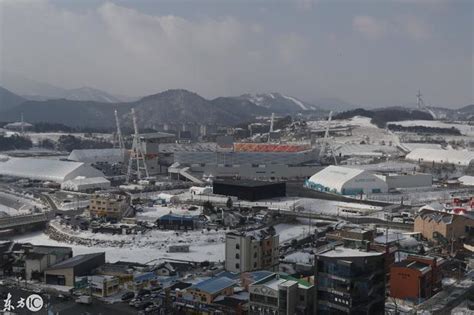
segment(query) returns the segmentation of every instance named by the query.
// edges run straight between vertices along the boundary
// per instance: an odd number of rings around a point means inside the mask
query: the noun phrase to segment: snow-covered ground
[[[378,145],[385,143],[387,147],[390,143],[394,146],[399,143],[398,136],[387,130],[379,128],[375,125],[371,123],[371,118],[359,116],[356,116],[350,119],[338,120],[333,120],[329,123],[331,128],[348,127],[352,127],[352,135],[338,136],[332,136],[330,141],[335,148],[339,144],[360,144],[362,141],[366,144]],[[321,121],[308,121],[307,124],[310,129],[323,129],[327,127],[328,122],[323,120]]]
[[[198,207],[198,209],[194,210],[188,210],[190,206],[180,205],[171,205],[165,206],[159,205],[155,205],[152,207],[144,207],[142,212],[137,213],[136,216],[137,220],[144,221],[156,221],[156,219],[164,215],[171,213],[179,215],[192,215],[190,216],[200,215],[202,212],[202,207]]]
[[[225,258],[225,235],[226,231],[222,230],[218,231],[193,231],[185,232],[163,231],[155,230],[143,235],[121,235],[95,234],[88,231],[77,232],[69,231],[64,227],[60,229],[65,233],[89,240],[93,244],[103,244],[108,241],[113,242],[117,246],[103,245],[92,245],[88,246],[56,241],[49,238],[46,234],[41,232],[18,236],[12,239],[17,242],[29,242],[36,245],[65,246],[72,247],[74,255],[105,251],[107,261],[113,262],[121,260],[143,263],[158,259],[179,259],[193,261],[223,261]],[[280,244],[304,234],[308,233],[308,226],[300,224],[280,224],[275,226],[276,231],[280,234]],[[171,244],[190,244],[190,253],[166,253],[166,247]]]

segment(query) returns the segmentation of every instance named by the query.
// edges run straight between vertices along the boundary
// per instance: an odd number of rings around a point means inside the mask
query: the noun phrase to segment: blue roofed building
[[[216,277],[205,280],[195,284],[185,291],[192,296],[194,301],[209,304],[213,302],[215,298],[222,295],[225,296],[230,296],[234,294],[234,287],[236,286],[237,282],[234,280],[224,276],[225,277]]]
[[[199,217],[196,216],[178,215],[171,213],[164,215],[157,219],[156,223],[159,229],[166,230],[192,230],[196,227],[196,223]]]

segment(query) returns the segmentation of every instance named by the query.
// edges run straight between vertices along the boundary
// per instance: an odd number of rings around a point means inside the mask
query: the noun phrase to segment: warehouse
[[[79,177],[87,178],[94,177],[104,177],[104,174],[98,170],[84,163],[64,161],[50,159],[22,158],[9,158],[4,160],[0,160],[0,175],[7,176],[32,179],[32,180],[49,181],[60,183]]]
[[[377,175],[387,183],[388,189],[407,188],[427,187],[431,187],[432,185],[433,178],[432,174],[413,172],[408,173],[389,173],[385,174]]]
[[[474,151],[449,150],[437,149],[430,149],[420,148],[414,150],[407,154],[405,158],[408,160],[415,161],[420,163],[429,164],[452,164],[466,167],[470,165],[474,162]]]
[[[213,183],[213,193],[216,194],[228,196],[234,196],[244,200],[254,201],[258,200],[282,197],[286,197],[286,184],[283,182],[272,182],[249,180],[215,180]]]
[[[82,178],[78,178],[66,181],[61,184],[61,189],[66,190],[80,192],[92,192],[96,190],[103,189],[107,189],[111,187],[110,181],[103,177],[98,177],[84,178],[80,177]]]
[[[105,264],[105,252],[100,252],[98,253],[94,253],[75,256],[52,266],[45,270],[44,275],[46,284],[69,286],[74,286],[76,277],[83,276],[90,274],[92,270]]]
[[[368,171],[357,169],[331,165],[322,170],[311,177],[305,182],[305,186],[309,188],[324,192],[328,192],[346,195],[351,195],[375,193],[383,193],[388,191],[387,183],[379,177]]]

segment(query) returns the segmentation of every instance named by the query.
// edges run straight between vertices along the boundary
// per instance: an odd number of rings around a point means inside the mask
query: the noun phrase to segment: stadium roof
[[[96,169],[83,163],[55,160],[51,159],[29,158],[10,158],[7,160],[0,160],[0,175],[23,178],[27,178],[35,180],[50,181],[61,183],[67,180],[76,178],[77,177],[104,177],[103,173]]]
[[[68,160],[79,162],[90,163],[96,163],[103,162],[114,163],[123,162],[125,154],[125,150],[114,148],[108,149],[82,149],[74,150],[69,154]]]
[[[432,149],[420,148],[414,150],[405,156],[407,160],[417,161],[427,163],[431,163],[444,164],[442,163],[454,164],[463,166],[467,166],[474,161],[474,151],[460,150],[454,150]]]

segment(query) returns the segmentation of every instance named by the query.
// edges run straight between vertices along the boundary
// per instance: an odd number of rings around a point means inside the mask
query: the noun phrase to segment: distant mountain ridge
[[[19,105],[25,101],[25,99],[21,97],[2,87],[0,87],[0,112],[13,108]]]
[[[133,101],[137,98],[116,95],[91,87],[85,87],[70,89],[60,87],[21,76],[16,74],[6,72],[2,74],[0,85],[16,94],[20,95],[25,99],[37,101],[44,101],[54,99],[65,99],[79,101],[91,101],[111,103]]]

